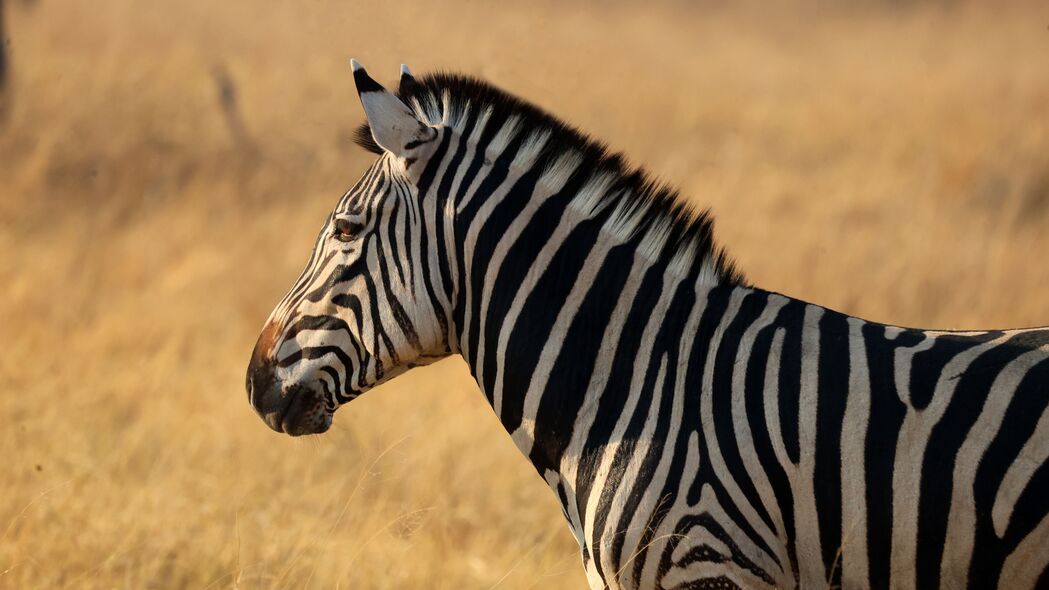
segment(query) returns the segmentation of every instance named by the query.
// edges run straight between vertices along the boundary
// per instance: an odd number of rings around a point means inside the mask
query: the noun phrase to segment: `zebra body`
[[[321,234],[305,271],[270,317],[253,354],[248,376],[249,399],[270,426],[293,435],[324,432],[336,407],[409,368],[461,353],[504,427],[560,500],[593,588],[1039,587],[1049,585],[1049,391],[1049,330],[934,332],[879,325],[747,285],[712,242],[711,221],[598,145],[531,106],[474,79],[439,75],[417,80],[403,70],[399,98],[381,87],[355,63],[355,78],[369,121],[360,141],[381,157],[339,203]]]

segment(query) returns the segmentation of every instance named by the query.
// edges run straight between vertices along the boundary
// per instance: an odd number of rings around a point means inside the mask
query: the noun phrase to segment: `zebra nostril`
[[[280,397],[275,390],[276,378],[273,366],[266,362],[253,363],[249,366],[246,386],[249,402],[260,413],[270,412],[277,403],[276,398]]]
[[[262,332],[253,349],[246,376],[246,387],[249,403],[261,412],[266,411],[264,407],[271,404],[270,396],[275,380],[275,368],[272,362],[272,356],[279,332],[277,324],[271,322],[266,325]]]
[[[257,388],[254,377],[255,371],[249,370],[247,376],[246,390],[248,395],[249,403],[254,407],[256,404],[257,393],[256,395]]]
[[[255,404],[256,394],[255,395],[256,388],[254,376],[255,372],[254,366],[250,365],[246,374],[246,381],[245,386],[249,402],[254,408]]]
[[[249,367],[246,384],[249,401],[257,413],[270,428],[277,432],[282,432],[281,423],[291,398],[285,398],[276,377],[275,367],[268,363],[254,363]]]

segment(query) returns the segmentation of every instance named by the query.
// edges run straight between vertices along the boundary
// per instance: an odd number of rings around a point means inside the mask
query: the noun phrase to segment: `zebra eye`
[[[337,240],[343,242],[349,242],[358,237],[364,228],[363,224],[342,219],[336,219],[333,237]]]

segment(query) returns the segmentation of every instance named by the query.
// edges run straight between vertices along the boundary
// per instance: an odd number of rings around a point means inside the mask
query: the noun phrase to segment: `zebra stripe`
[[[325,431],[337,407],[409,368],[460,353],[509,435],[558,497],[593,588],[870,588],[1043,587],[1049,579],[1049,329],[973,332],[927,331],[880,325],[747,285],[712,240],[712,221],[599,145],[530,105],[475,79],[441,74],[417,80],[404,68],[398,95],[386,92],[354,61],[354,75],[369,122],[359,133],[360,143],[380,157],[364,177],[345,194],[326,224],[303,273],[272,314],[253,355],[248,377],[249,399],[272,428],[295,435]]]

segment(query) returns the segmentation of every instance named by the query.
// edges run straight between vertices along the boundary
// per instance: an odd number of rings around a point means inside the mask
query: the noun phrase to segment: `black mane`
[[[549,132],[549,137],[536,160],[536,166],[550,166],[564,156],[572,154],[580,158],[579,170],[593,177],[604,174],[612,174],[617,180],[605,196],[610,199],[628,199],[626,210],[637,217],[637,232],[641,233],[659,226],[667,235],[667,243],[670,248],[691,249],[696,264],[706,261],[713,265],[718,284],[746,286],[745,278],[725,253],[713,240],[713,219],[708,209],[696,211],[673,188],[652,179],[643,169],[629,165],[622,153],[610,151],[605,145],[530,103],[475,77],[448,73],[436,73],[402,84],[397,96],[410,106],[416,100],[427,113],[444,113],[443,96],[447,95],[452,115],[444,118],[455,122],[468,105],[472,112],[484,109],[491,109],[488,125],[500,125],[511,117],[516,117],[525,133]],[[355,132],[355,142],[367,151],[380,155],[385,152],[373,139],[369,126],[366,121]]]

